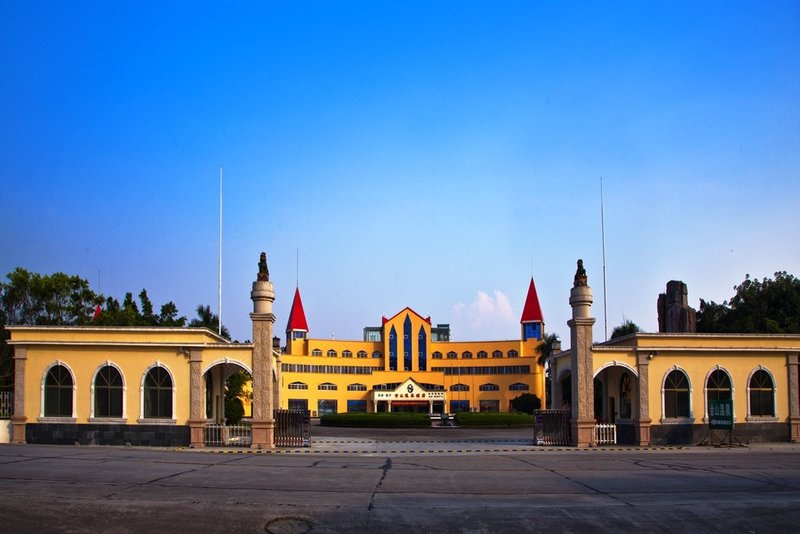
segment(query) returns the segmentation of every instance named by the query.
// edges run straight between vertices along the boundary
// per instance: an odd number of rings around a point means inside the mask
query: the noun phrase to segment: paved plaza
[[[790,444],[756,445],[732,450],[694,447],[640,449],[619,447],[585,450],[533,447],[529,430],[362,430],[313,428],[314,445],[307,449],[254,452],[244,449],[194,450],[66,446],[0,445],[0,527],[5,532],[132,532],[152,531],[199,532],[611,532],[796,532],[800,523],[800,448]]]

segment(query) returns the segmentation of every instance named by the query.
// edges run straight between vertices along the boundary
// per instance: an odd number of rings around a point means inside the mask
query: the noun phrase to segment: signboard
[[[725,400],[709,400],[709,424],[711,429],[732,430],[734,426],[733,419],[733,403],[732,399],[727,399]]]

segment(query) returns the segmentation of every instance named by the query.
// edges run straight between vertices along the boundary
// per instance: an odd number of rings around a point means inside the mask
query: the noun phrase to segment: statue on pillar
[[[259,270],[258,271],[257,280],[262,281],[269,281],[269,271],[267,263],[266,254],[265,252],[261,252],[260,259],[258,266]]]
[[[584,286],[588,286],[588,279],[585,268],[584,268],[582,259],[577,259],[577,268],[576,273],[574,279],[574,287]]]

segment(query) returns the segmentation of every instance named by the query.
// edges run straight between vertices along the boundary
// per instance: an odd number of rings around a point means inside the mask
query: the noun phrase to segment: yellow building
[[[524,393],[530,393],[544,400],[545,385],[543,369],[538,363],[537,347],[541,341],[544,323],[534,281],[531,280],[521,320],[521,337],[515,341],[450,341],[449,324],[432,324],[430,317],[424,317],[410,308],[405,308],[390,318],[382,318],[381,327],[364,327],[364,339],[355,341],[310,338],[308,325],[298,289],[295,293],[286,329],[286,346],[281,358],[281,406],[285,408],[310,410],[313,415],[341,412],[407,411],[431,413],[467,411],[496,412],[510,411],[510,400]]]

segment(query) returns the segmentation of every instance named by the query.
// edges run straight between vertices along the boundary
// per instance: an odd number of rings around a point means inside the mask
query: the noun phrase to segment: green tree
[[[560,346],[559,336],[556,333],[544,335],[542,341],[537,345],[536,350],[538,357],[537,363],[541,366],[548,367],[549,362],[555,351],[557,346]]]
[[[231,375],[226,381],[225,396],[225,415],[227,424],[235,425],[239,423],[244,415],[244,408],[242,400],[243,396],[252,400],[252,392],[245,392],[245,385],[252,380],[250,374],[244,370],[239,370]]]
[[[219,332],[219,319],[218,315],[212,313],[210,306],[198,305],[196,312],[198,317],[192,320],[189,324],[190,327],[204,327],[216,333]],[[228,329],[223,325],[221,331],[221,337],[228,340],[231,339]]]
[[[641,331],[640,327],[635,323],[629,319],[625,319],[623,323],[613,329],[610,339],[613,339],[636,333]]]
[[[774,333],[795,334],[800,333],[800,280],[784,271],[774,273],[774,279],[765,278],[762,280],[752,279],[747,274],[742,284],[734,287],[735,294],[730,301],[725,301],[721,304],[701,299],[697,317],[697,331],[702,332],[739,333]]]
[[[511,400],[511,406],[513,411],[532,414],[536,410],[541,409],[541,400],[536,395],[529,393],[524,393]]]

